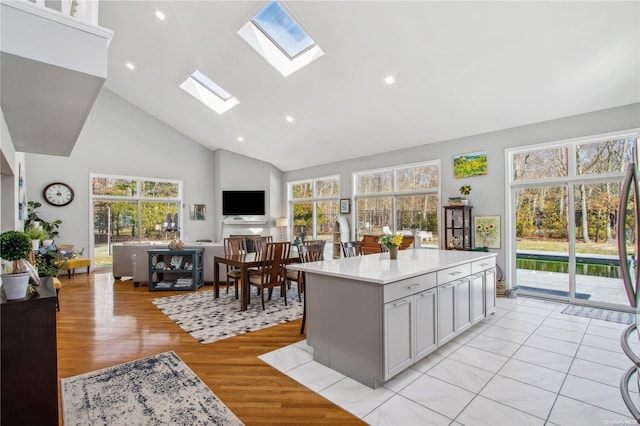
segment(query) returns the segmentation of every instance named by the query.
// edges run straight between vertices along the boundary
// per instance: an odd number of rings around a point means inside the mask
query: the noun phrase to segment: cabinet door
[[[485,317],[484,300],[484,271],[471,276],[470,301],[470,307],[471,323],[474,324],[481,320]]]
[[[456,288],[455,297],[456,301],[455,306],[455,311],[457,316],[456,333],[464,330],[470,327],[471,323],[470,308],[470,278],[466,277],[455,282],[455,290]]]
[[[455,335],[456,326],[455,315],[455,282],[447,284],[443,285],[437,287],[438,306],[437,307],[437,326],[438,332],[437,337],[439,346],[445,343]]]
[[[495,312],[496,285],[496,281],[495,268],[485,270],[484,284],[485,294],[485,317]]]
[[[415,326],[416,334],[415,341],[416,353],[414,359],[416,361],[422,358],[437,348],[436,338],[437,332],[437,309],[436,288],[415,295],[413,300],[415,312]]]
[[[402,371],[413,363],[413,349],[412,338],[413,328],[412,324],[413,308],[412,297],[401,299],[385,304],[385,316],[384,320],[385,332],[385,380]]]

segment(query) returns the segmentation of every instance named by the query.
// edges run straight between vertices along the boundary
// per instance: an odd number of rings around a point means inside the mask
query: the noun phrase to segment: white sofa
[[[121,245],[117,245],[113,247],[113,274],[116,279],[124,277],[132,277],[135,286],[142,282],[148,282],[149,278],[148,269],[148,250],[167,248],[167,244],[133,243],[126,243]],[[203,263],[204,281],[207,283],[212,283],[214,278],[213,263],[214,256],[222,256],[224,253],[223,243],[192,243],[185,245],[185,248],[191,248],[200,247],[204,248]],[[220,271],[220,280],[226,279],[225,269],[221,266]]]

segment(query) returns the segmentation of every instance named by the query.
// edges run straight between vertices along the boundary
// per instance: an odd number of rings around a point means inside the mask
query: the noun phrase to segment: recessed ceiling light
[[[244,142],[244,138],[240,136],[236,139],[240,142]]]
[[[155,14],[158,19],[164,21],[166,18],[165,14],[161,11],[160,10],[156,10]]]
[[[385,83],[389,84],[390,85],[395,83],[395,78],[392,76],[387,76],[385,79]]]
[[[135,70],[135,66],[134,64],[130,62],[126,62],[126,67],[131,70]]]
[[[285,117],[286,121],[287,121],[291,123],[294,120],[292,116],[288,115]]]

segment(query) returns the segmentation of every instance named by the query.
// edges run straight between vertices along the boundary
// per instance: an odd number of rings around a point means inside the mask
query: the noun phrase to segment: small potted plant
[[[32,250],[31,242],[28,236],[24,232],[18,231],[8,231],[0,234],[0,256],[5,260],[13,263],[11,267],[11,273],[2,273],[2,284],[7,299],[12,300],[21,299],[27,296],[29,285],[30,273],[25,271],[25,269],[21,262],[26,262]]]
[[[32,245],[32,250],[36,252],[40,246],[41,241],[45,240],[50,237],[47,232],[45,232],[43,228],[38,226],[26,226],[24,232],[28,236],[31,241]]]
[[[470,194],[471,190],[472,189],[470,185],[462,185],[459,190],[462,196],[461,201],[462,205],[468,205],[468,200],[466,197]]]
[[[401,244],[403,240],[403,236],[399,234],[395,235],[391,234],[387,234],[382,237],[378,241],[380,245],[388,250],[390,255],[390,259],[397,259],[398,249]]]

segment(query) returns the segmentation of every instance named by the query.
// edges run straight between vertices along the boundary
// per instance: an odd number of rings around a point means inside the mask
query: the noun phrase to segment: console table
[[[148,283],[149,291],[172,290],[196,290],[204,285],[203,271],[203,248],[186,248],[184,249],[157,249],[148,251],[149,263],[149,281]],[[172,264],[173,259],[179,260],[179,263]],[[161,262],[165,263],[165,267],[160,267]],[[190,267],[186,266],[190,263]]]
[[[40,286],[36,287],[38,294],[28,298],[8,302],[3,293],[0,299],[1,333],[0,343],[1,349],[1,425],[58,425],[58,393],[56,319],[56,293],[51,280],[44,280]]]

